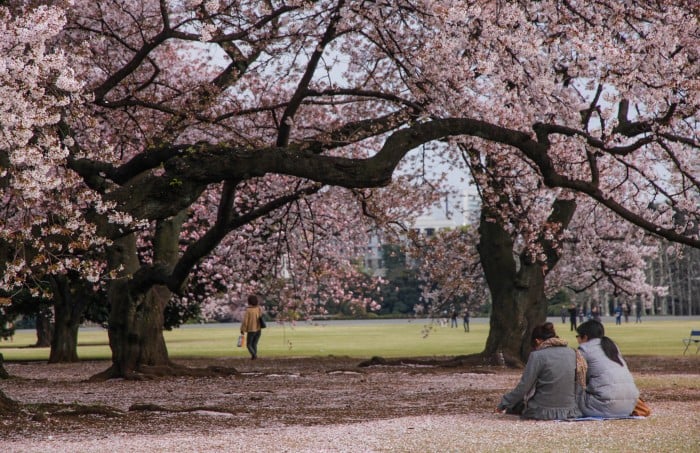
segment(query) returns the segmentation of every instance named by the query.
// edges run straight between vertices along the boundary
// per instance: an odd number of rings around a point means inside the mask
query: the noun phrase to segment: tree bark
[[[112,367],[110,371],[111,377],[133,377],[135,373],[144,373],[147,367],[166,367],[171,365],[163,335],[164,309],[171,294],[164,286],[155,286],[140,294],[131,294],[127,288],[124,292],[120,291],[121,287],[126,285],[114,285],[109,295],[112,306],[109,323],[109,337],[112,354]]]
[[[6,396],[0,388],[0,414],[7,413],[12,413],[16,412],[19,408],[18,403],[11,399]],[[4,357],[0,352],[0,379],[7,379],[10,377],[4,367]]]
[[[510,235],[499,222],[485,220],[489,217],[499,218],[488,214],[488,208],[483,208],[479,229],[481,239],[477,246],[486,280],[490,290],[492,299],[492,309],[489,334],[482,354],[487,362],[498,364],[521,364],[526,361],[531,349],[530,344],[531,333],[535,326],[546,321],[547,305],[545,294],[545,279],[548,272],[555,266],[559,259],[557,251],[553,244],[542,235],[540,241],[547,257],[547,263],[533,262],[523,253],[519,256],[515,254],[513,248],[514,242]],[[562,230],[566,228],[570,222],[577,205],[570,200],[556,200],[548,221],[562,224]]]
[[[0,379],[8,379],[9,377],[9,373],[5,370],[4,365],[4,357],[1,352],[0,355]],[[2,395],[0,391],[0,396]]]
[[[53,331],[53,327],[49,316],[41,311],[39,311],[36,316],[35,328],[37,336],[37,341],[34,347],[49,347],[51,346]]]
[[[158,374],[167,373],[166,369],[174,366],[169,358],[163,332],[165,307],[173,293],[164,285],[148,284],[144,287],[134,283],[133,274],[144,268],[138,260],[136,238],[132,235],[115,240],[109,252],[109,264],[111,269],[119,269],[119,276],[111,282],[108,295],[111,306],[108,331],[112,356],[112,367],[94,378],[112,377],[136,378],[141,375],[146,375],[156,368]],[[155,267],[160,266],[171,271],[178,257],[178,240],[182,223],[187,216],[184,211],[168,220],[159,222],[157,227],[153,245]]]
[[[77,350],[77,342],[79,326],[79,320],[77,323],[70,315],[69,308],[64,306],[60,307],[56,305],[56,316],[48,363],[70,363],[79,361]]]
[[[513,248],[513,241],[500,224],[482,220],[479,229],[481,238],[478,248],[487,283],[492,296],[492,312],[490,320],[490,329],[483,354],[488,361],[498,364],[502,359],[511,362],[525,362],[530,350],[529,336],[535,325],[544,321],[546,317],[546,301],[544,295],[544,277],[541,264],[522,265],[517,269]]]
[[[71,279],[65,276],[55,276],[51,280],[54,297],[54,328],[49,359],[49,363],[67,363],[79,361],[77,352],[78,334],[80,324],[89,301],[79,281]]]

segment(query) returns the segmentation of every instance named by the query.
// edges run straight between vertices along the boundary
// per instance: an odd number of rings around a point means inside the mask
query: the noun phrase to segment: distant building
[[[382,244],[383,244],[379,234],[372,234],[369,242],[364,253],[360,253],[363,257],[363,265],[365,269],[369,271],[375,276],[382,277],[386,275],[386,270],[384,266]]]
[[[431,237],[441,230],[458,228],[465,225],[473,225],[478,223],[481,205],[480,199],[475,186],[470,184],[457,196],[446,196],[441,204],[437,206],[427,215],[419,216],[410,228],[426,237]],[[364,268],[371,272],[374,276],[384,276],[386,272],[383,260],[383,238],[378,234],[372,234],[365,251],[360,253],[363,258]]]
[[[479,221],[481,210],[481,200],[477,189],[475,185],[471,184],[464,189],[463,194],[462,208],[463,218],[463,225],[476,225]]]

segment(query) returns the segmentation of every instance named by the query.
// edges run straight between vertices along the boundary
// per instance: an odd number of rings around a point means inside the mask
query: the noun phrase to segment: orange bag
[[[631,415],[636,416],[648,417],[652,412],[650,407],[642,398],[638,398],[636,405],[631,414]]]

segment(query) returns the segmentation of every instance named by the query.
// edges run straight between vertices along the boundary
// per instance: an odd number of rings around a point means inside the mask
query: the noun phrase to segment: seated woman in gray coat
[[[574,418],[579,417],[581,413],[576,402],[576,390],[577,354],[575,350],[568,347],[565,341],[557,337],[552,323],[548,322],[538,326],[533,330],[531,338],[533,350],[530,354],[523,374],[519,383],[514,390],[504,396],[496,409],[500,412],[520,415],[524,418],[544,420],[552,420]]]
[[[639,393],[632,376],[616,345],[612,340],[604,335],[604,326],[599,322],[591,319],[577,327],[577,339],[579,343],[579,350],[586,360],[587,364],[586,384],[584,389],[580,389],[578,397],[579,406],[584,416],[608,417],[629,416],[634,409]]]

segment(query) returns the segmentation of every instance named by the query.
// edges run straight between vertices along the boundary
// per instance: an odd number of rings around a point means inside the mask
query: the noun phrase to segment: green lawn
[[[413,357],[450,356],[480,352],[483,348],[488,331],[488,322],[473,322],[469,333],[464,332],[460,323],[458,328],[440,327],[430,324],[430,320],[409,320],[399,323],[384,323],[380,321],[354,325],[327,323],[308,324],[303,322],[295,326],[271,326],[264,330],[259,347],[261,357],[327,356],[331,355],[367,358],[375,355],[385,357]],[[630,323],[617,326],[612,322],[606,322],[607,334],[618,344],[624,355],[681,355],[683,350],[682,340],[692,328],[700,328],[700,322],[696,320],[681,321],[657,320],[646,317],[643,324]],[[235,348],[235,341],[238,334],[238,325],[221,325],[189,326],[164,333],[171,358],[222,357],[248,357],[245,348]],[[49,348],[29,348],[35,341],[34,331],[21,330],[17,332],[12,342],[0,341],[0,351],[7,360],[48,360]],[[106,331],[99,329],[80,329],[78,354],[81,359],[107,359],[111,358]],[[559,335],[572,345],[576,345],[574,333],[570,331],[567,324],[555,323]]]

